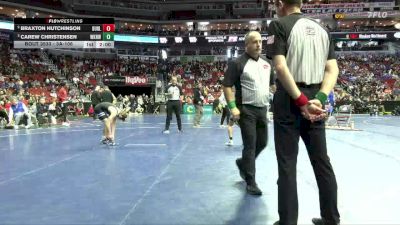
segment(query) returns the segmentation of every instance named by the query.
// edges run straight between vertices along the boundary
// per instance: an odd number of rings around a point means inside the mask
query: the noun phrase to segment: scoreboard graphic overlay
[[[114,39],[115,29],[114,18],[32,18],[34,19],[27,18],[14,18],[14,48],[79,48],[114,48]]]

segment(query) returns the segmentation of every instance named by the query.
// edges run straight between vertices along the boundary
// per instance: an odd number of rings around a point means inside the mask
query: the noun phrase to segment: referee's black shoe
[[[324,224],[329,225],[322,220],[323,219],[317,218],[313,218],[312,221],[313,224],[316,225],[326,225]],[[280,225],[279,221],[277,221],[272,225]]]
[[[238,168],[240,175],[240,176],[245,182],[246,178],[245,180],[245,174],[243,170],[242,169],[241,162],[241,158],[237,158],[239,159],[236,159],[236,164]]]
[[[258,184],[249,184],[246,186],[246,190],[248,194],[252,195],[261,196],[262,194],[262,192],[257,185]]]
[[[312,221],[313,224],[316,225],[339,225],[339,223],[325,221],[324,219],[318,218],[313,218]]]

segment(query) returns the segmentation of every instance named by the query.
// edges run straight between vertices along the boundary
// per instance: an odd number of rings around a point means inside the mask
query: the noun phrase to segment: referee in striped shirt
[[[165,130],[162,132],[165,134],[169,134],[170,122],[172,119],[173,112],[176,116],[178,128],[178,133],[182,133],[181,110],[182,105],[181,104],[182,99],[183,101],[183,96],[181,87],[179,86],[178,85],[176,76],[171,77],[171,84],[168,85],[166,89],[166,94],[168,99],[167,106],[167,115],[166,119]]]
[[[320,209],[322,218],[313,218],[312,223],[319,225],[335,225],[340,223],[340,217],[337,206],[337,182],[327,152],[324,119],[326,114],[322,107],[327,100],[327,96],[334,86],[338,76],[338,68],[334,53],[334,45],[327,30],[314,20],[304,17],[301,13],[301,0],[273,0],[279,19],[270,23],[267,40],[267,57],[273,58],[278,80],[273,104],[274,112],[274,135],[279,174],[278,185],[278,208],[280,219],[275,225],[296,225],[298,218],[298,204],[296,172],[299,138],[301,137],[306,147],[316,178],[319,190]]]
[[[267,146],[268,132],[266,113],[269,95],[269,86],[273,76],[273,72],[271,63],[261,55],[262,45],[261,34],[255,31],[251,31],[245,37],[245,53],[235,60],[229,62],[227,71],[226,71],[223,82],[225,98],[231,111],[232,119],[238,121],[240,126],[244,148],[242,152],[242,158],[237,159],[236,162],[241,176],[247,183],[246,189],[249,194],[261,196],[262,192],[257,185],[255,177],[256,173],[255,165],[255,161],[260,152]],[[235,86],[235,95],[233,92],[233,86]]]

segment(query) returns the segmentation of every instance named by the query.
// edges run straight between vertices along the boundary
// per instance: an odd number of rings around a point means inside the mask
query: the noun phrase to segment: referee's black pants
[[[4,118],[6,121],[8,125],[9,122],[9,117],[6,111],[7,110],[0,110],[0,118]]]
[[[230,111],[228,106],[226,106],[222,109],[221,122],[220,120],[220,125],[223,125],[225,118],[226,120],[227,126],[229,123],[230,115]]]
[[[181,104],[180,100],[169,100],[167,103],[167,116],[166,121],[165,130],[169,130],[170,124],[170,122],[172,118],[172,113],[175,113],[179,130],[182,130],[181,117]]]
[[[266,146],[268,138],[268,122],[266,116],[267,111],[267,107],[257,107],[249,105],[239,105],[240,114],[240,118],[239,123],[241,131],[243,144],[244,147],[242,151],[241,168],[245,174],[246,179],[246,183],[250,185],[256,184],[255,176],[256,174],[256,168],[255,161],[257,157]]]
[[[298,203],[296,173],[296,169],[299,141],[300,136],[306,147],[314,172],[319,190],[319,196],[321,216],[325,221],[327,225],[335,224],[339,223],[340,217],[337,206],[337,185],[335,175],[328,156],[327,151],[324,120],[312,123],[302,116],[300,110],[282,86],[278,83],[273,103],[274,107],[274,136],[279,175],[278,182],[278,208],[280,219],[280,225],[296,225],[298,218]],[[310,99],[313,99],[315,95],[319,90],[319,85],[312,85],[312,86],[299,89]]]
[[[67,118],[68,110],[66,102],[59,102],[58,105],[61,108],[62,112],[62,113],[60,117],[62,118],[62,122],[67,122]]]

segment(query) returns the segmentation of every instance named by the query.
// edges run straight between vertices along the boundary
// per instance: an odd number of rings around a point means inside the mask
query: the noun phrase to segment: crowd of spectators
[[[188,27],[184,27],[182,28],[177,25],[177,28],[171,29],[167,29],[163,28],[161,29],[147,28],[139,29],[135,27],[124,26],[118,29],[118,33],[126,34],[139,35],[165,36],[200,36],[211,35],[243,35],[247,33],[252,30],[260,31],[258,32],[263,33],[267,33],[268,25],[259,26],[256,28],[250,28],[250,26],[244,26],[240,28],[233,27],[231,28],[225,29],[225,26],[220,28],[215,25],[208,25],[214,27],[204,30],[198,30],[188,29]],[[391,31],[395,30],[394,25],[357,25],[349,27],[343,27],[341,26],[333,27],[326,24],[321,24],[325,27],[332,32],[358,32],[381,31]]]
[[[38,124],[43,122],[43,118],[47,120],[47,124],[57,123],[58,117],[63,125],[68,125],[68,123],[60,117],[63,112],[61,105],[62,101],[65,101],[77,103],[72,110],[77,110],[86,97],[81,93],[77,87],[71,86],[66,86],[66,80],[57,76],[49,68],[48,60],[46,61],[41,50],[26,50],[12,49],[9,43],[5,42],[0,42],[0,112],[1,124],[6,127],[17,127],[21,123],[30,128],[34,123]],[[66,93],[61,99],[60,90]]]
[[[201,82],[204,88],[207,95],[204,102],[212,104],[214,100],[218,98],[220,94],[221,86],[221,80],[223,79],[224,71],[226,70],[227,64],[225,61],[211,62],[205,62],[195,61],[183,63],[176,61],[169,61],[163,64],[160,68],[160,72],[166,74],[165,80],[170,80],[170,77],[177,76],[178,82],[182,87],[185,102],[190,103],[192,102],[193,94],[193,90],[197,84]]]
[[[367,112],[371,106],[371,104],[379,104],[383,101],[400,101],[400,67],[399,54],[391,55],[365,54],[358,55],[343,55],[339,56],[338,60],[340,71],[338,82],[338,86],[335,93],[337,105],[348,104],[352,104],[356,112]]]
[[[118,58],[110,59],[86,59],[75,57],[61,55],[59,56],[51,56],[51,57],[61,71],[63,75],[69,79],[78,78],[83,81],[87,77],[85,84],[89,82],[91,77],[95,79],[99,77],[108,76],[138,76],[142,77],[157,76],[157,62],[150,62],[143,61],[137,58],[132,57],[131,59]]]
[[[251,30],[255,30],[265,34],[267,28],[261,28],[251,29],[248,27],[240,28],[242,29],[237,28],[223,29],[224,28],[211,29],[208,31],[192,30],[177,28],[172,30],[170,29],[164,29],[156,30],[153,28],[147,28],[139,29],[130,27],[121,27],[118,31],[119,33],[137,35],[146,35],[169,36],[204,36],[206,32],[208,36],[209,35],[243,35],[247,33]]]
[[[93,89],[104,76],[150,76],[165,75],[157,76],[165,81],[176,75],[182,88],[185,102],[191,104],[193,97],[193,90],[200,82],[204,88],[205,97],[204,104],[213,104],[221,92],[221,82],[227,66],[226,61],[209,62],[193,61],[189,62],[171,61],[161,61],[157,62],[143,61],[136,58],[130,59],[84,59],[68,56],[54,56],[50,57],[61,71],[60,78],[49,69],[48,60],[44,59],[42,50],[25,50],[11,49],[9,44],[1,41],[0,46],[0,118],[4,126],[18,126],[21,121],[28,128],[37,123],[55,124],[63,112],[62,102],[74,102],[71,108],[67,108],[67,112],[77,115],[84,114],[83,102],[89,101]],[[366,54],[343,54],[338,57],[340,72],[335,92],[336,105],[352,104],[355,113],[367,112],[372,104],[380,104],[384,101],[400,101],[400,53],[388,55],[373,53]],[[123,108],[129,107],[132,113],[152,113],[157,106],[153,95],[118,95],[116,104]],[[66,94],[60,102],[60,89],[65,89]]]
[[[124,109],[129,109],[130,112],[135,114],[152,113],[154,112],[156,106],[154,100],[155,100],[153,95],[148,95],[144,93],[145,94],[139,95],[133,95],[135,94],[121,96],[123,95],[118,95],[116,104],[119,108]]]

